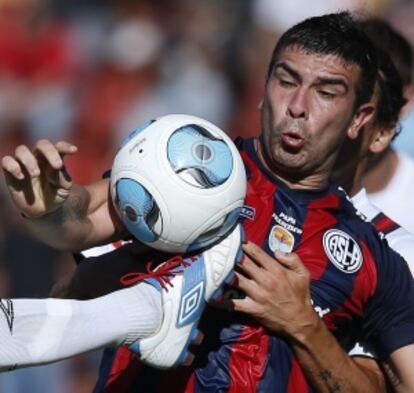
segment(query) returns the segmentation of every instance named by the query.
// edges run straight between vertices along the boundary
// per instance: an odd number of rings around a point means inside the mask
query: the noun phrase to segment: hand
[[[286,254],[276,251],[274,259],[255,244],[248,242],[243,248],[245,256],[241,265],[242,274],[237,272],[238,285],[246,294],[246,298],[232,300],[234,309],[248,314],[254,317],[265,327],[273,332],[293,338],[303,333],[306,328],[315,326],[319,319],[312,306],[310,292],[310,274],[299,258],[295,253]]]
[[[73,154],[77,152],[77,147],[67,142],[60,141],[54,145],[49,140],[39,140],[32,151],[26,145],[21,145],[16,148],[14,156],[5,156],[2,160],[2,166],[4,171],[6,182],[11,196],[16,206],[27,216],[33,218],[45,215],[55,210],[61,206],[68,197],[72,186],[72,182],[65,169],[63,162],[63,157],[67,154]]]

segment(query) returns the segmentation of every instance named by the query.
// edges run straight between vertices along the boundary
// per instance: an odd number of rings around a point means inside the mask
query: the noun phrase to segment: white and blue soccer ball
[[[138,240],[154,248],[164,251],[176,253],[191,252],[212,244],[227,234],[236,224],[246,194],[246,176],[244,166],[238,151],[230,138],[220,129],[208,121],[190,115],[167,115],[147,123],[134,130],[123,142],[115,158],[111,173],[111,192],[114,205],[122,221],[130,233]]]

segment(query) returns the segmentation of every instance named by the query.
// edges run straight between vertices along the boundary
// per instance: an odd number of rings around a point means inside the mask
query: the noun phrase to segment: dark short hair
[[[379,70],[377,80],[379,92],[378,100],[375,118],[375,122],[377,125],[391,128],[396,127],[402,107],[404,106],[407,101],[404,97],[403,88],[403,81],[389,54],[378,47],[378,54]]]
[[[311,53],[326,55],[335,55],[347,62],[357,64],[361,71],[357,86],[355,108],[364,103],[368,102],[372,95],[374,89],[377,72],[377,58],[375,48],[373,44],[357,25],[357,23],[349,12],[342,12],[312,17],[301,22],[287,30],[280,38],[273,51],[267,74],[267,81],[271,77],[276,63],[281,53],[288,47],[299,47]]]
[[[361,29],[365,32],[377,48],[379,68],[378,79],[377,78],[379,93],[375,122],[377,125],[391,128],[396,127],[396,136],[400,131],[397,125],[401,110],[407,101],[404,97],[403,87],[411,83],[412,73],[412,49],[408,41],[385,21],[378,18],[368,18],[360,22]]]
[[[408,85],[412,82],[413,58],[413,52],[410,43],[385,20],[378,18],[368,18],[361,21],[360,25],[362,29],[376,46],[389,54],[402,79],[404,86]]]

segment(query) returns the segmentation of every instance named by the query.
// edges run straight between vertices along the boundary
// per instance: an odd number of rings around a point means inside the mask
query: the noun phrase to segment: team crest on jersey
[[[360,268],[362,266],[363,258],[361,250],[358,244],[350,235],[343,231],[336,229],[330,229],[323,235],[323,247],[330,261],[341,271],[349,274],[357,272]]]
[[[279,225],[274,225],[271,230],[269,236],[269,247],[273,252],[277,250],[284,252],[292,252],[294,245],[294,237],[291,232]]]

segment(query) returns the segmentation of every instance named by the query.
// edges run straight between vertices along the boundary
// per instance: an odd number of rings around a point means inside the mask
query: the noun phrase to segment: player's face
[[[346,63],[341,59],[332,55],[317,55],[296,47],[288,47],[279,57],[266,87],[262,110],[262,125],[261,148],[267,164],[277,172],[294,173],[296,177],[301,174],[305,176],[314,175],[327,177],[342,143],[347,134],[352,137],[356,113],[355,108],[356,88],[360,71],[357,65]]]

